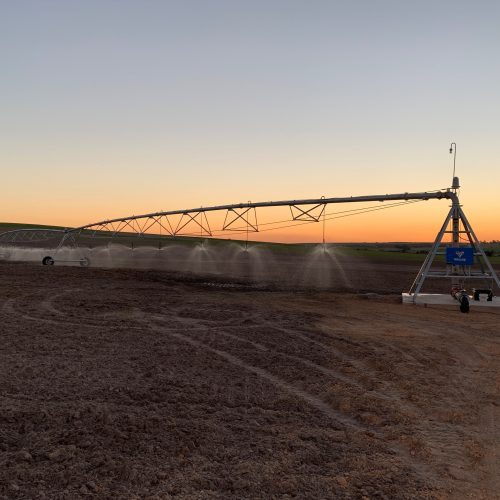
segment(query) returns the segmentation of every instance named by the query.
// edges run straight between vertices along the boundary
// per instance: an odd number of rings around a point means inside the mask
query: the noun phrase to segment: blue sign
[[[446,250],[446,260],[447,264],[458,265],[473,265],[474,259],[474,249],[471,247],[447,247]]]

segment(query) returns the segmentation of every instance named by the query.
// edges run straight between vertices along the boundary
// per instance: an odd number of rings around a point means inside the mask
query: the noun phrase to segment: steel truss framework
[[[326,205],[335,204],[369,202],[401,202],[436,199],[447,199],[452,200],[456,195],[450,189],[430,192],[392,194],[329,198],[259,202],[255,203],[251,202],[235,204],[196,208],[184,210],[165,211],[101,221],[68,230],[68,232],[109,232],[113,235],[123,232],[127,232],[142,235],[155,228],[155,235],[162,234],[172,236],[214,236],[214,230],[210,225],[207,215],[212,212],[225,212],[224,222],[218,231],[241,231],[260,232],[256,209],[272,207],[289,207],[291,212],[291,218],[288,222],[318,222],[325,214]]]
[[[451,188],[437,191],[327,198],[323,197],[310,199],[261,202],[252,202],[158,212],[100,221],[75,228],[63,230],[51,230],[38,228],[15,230],[0,234],[0,243],[32,242],[47,240],[57,236],[61,238],[58,248],[65,246],[78,247],[77,240],[78,236],[93,237],[104,236],[108,238],[121,234],[129,236],[187,236],[212,237],[216,233],[228,231],[239,231],[248,233],[261,231],[257,217],[257,210],[261,208],[274,207],[290,207],[291,218],[287,222],[293,225],[319,222],[326,219],[326,207],[331,204],[386,202],[383,207],[347,210],[348,215],[338,215],[332,219],[401,205],[410,202],[445,199],[451,201],[452,206],[435,241],[410,290],[410,295],[417,296],[427,278],[452,278],[455,282],[459,280],[485,278],[495,282],[500,289],[500,282],[469,223],[460,205],[456,188]],[[439,252],[445,233],[452,233],[452,245],[460,245],[460,234],[466,234],[467,244],[471,245],[480,262],[481,272],[475,272],[462,266],[448,266],[445,272],[436,272],[431,270],[432,265]],[[208,214],[212,212],[225,212],[224,221],[220,229],[214,231],[209,222]],[[446,230],[451,220],[452,224],[451,231]],[[461,222],[464,230],[459,230]]]
[[[66,231],[61,229],[29,228],[19,229],[5,232],[0,234],[0,243],[33,243],[46,241],[56,239],[66,234]]]

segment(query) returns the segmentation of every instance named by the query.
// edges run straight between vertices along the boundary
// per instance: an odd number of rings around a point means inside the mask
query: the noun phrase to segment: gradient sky
[[[500,5],[499,1],[305,0],[53,1],[0,0],[0,166],[2,174],[0,221],[69,225],[153,211],[238,202],[431,190],[450,186],[453,163],[448,150],[451,140],[457,143],[457,173],[461,178],[463,206],[481,240],[500,239],[499,209],[500,65]],[[434,201],[381,214],[356,217],[328,228],[331,241],[432,240],[446,213],[447,202]],[[280,239],[319,239],[320,231],[316,226],[299,235],[281,234]]]

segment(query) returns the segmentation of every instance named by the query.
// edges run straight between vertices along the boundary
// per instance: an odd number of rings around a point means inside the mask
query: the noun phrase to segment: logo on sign
[[[474,249],[471,247],[464,247],[460,248],[448,247],[446,250],[446,260],[448,264],[457,265],[473,265],[474,257]]]

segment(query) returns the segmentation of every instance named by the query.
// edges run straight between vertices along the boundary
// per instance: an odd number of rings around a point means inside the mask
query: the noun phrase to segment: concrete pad
[[[459,306],[459,302],[449,294],[433,294],[421,293],[416,296],[406,293],[402,293],[402,298],[403,304],[432,305],[438,305]],[[486,295],[482,295],[479,301],[474,301],[472,296],[469,296],[470,307],[500,307],[500,297],[493,297],[493,300],[489,302],[486,299]]]

